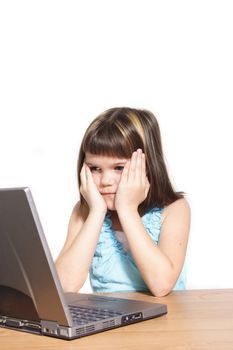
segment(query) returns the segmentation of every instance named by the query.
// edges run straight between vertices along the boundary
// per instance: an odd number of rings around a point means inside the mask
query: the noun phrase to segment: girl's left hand
[[[127,162],[123,170],[116,194],[115,201],[115,207],[117,211],[122,210],[128,209],[133,210],[137,210],[139,204],[143,202],[146,198],[149,190],[150,185],[148,179],[146,175],[146,168],[145,155],[140,148],[137,151],[133,152],[131,160]]]

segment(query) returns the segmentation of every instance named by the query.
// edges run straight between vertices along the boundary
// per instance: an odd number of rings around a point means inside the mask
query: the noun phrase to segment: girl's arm
[[[187,246],[190,221],[190,210],[186,199],[180,199],[165,208],[164,219],[161,229],[160,237],[158,245],[155,244],[142,224],[141,219],[137,211],[127,210],[119,210],[118,214],[123,230],[126,235],[129,244],[130,250],[141,274],[143,279],[153,295],[158,296],[163,296],[169,293],[174,286],[178,278],[183,266]]]
[[[67,238],[64,246],[56,261],[56,267],[63,289],[67,292],[77,292],[83,285],[86,279],[96,247],[101,229],[106,213],[106,205],[104,201],[101,197],[93,182],[89,168],[84,165],[81,174],[81,182],[82,184],[80,190],[88,204],[89,208],[85,214],[80,208],[80,202],[74,208],[70,219]]]
[[[67,238],[64,246],[56,261],[56,268],[64,291],[69,292],[78,292],[83,285],[86,279],[93,256],[95,251],[103,221],[105,216],[105,212],[90,212],[84,222],[84,220],[80,212],[79,203],[74,208],[70,220]]]
[[[137,265],[142,277],[153,295],[158,296],[163,296],[169,293],[175,284],[183,266],[187,245],[190,222],[190,210],[186,199],[181,199],[176,201],[167,207],[164,211],[164,218],[161,230],[160,239],[158,245],[154,243],[141,222],[141,218],[138,212],[138,206],[146,197],[149,189],[145,169],[145,158],[140,150],[133,154],[130,162],[125,166],[118,189],[116,201],[116,207],[119,219],[123,230],[127,238],[131,252]]]

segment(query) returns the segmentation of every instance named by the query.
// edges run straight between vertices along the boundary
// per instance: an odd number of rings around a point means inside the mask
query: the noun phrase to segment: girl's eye
[[[121,172],[122,172],[124,168],[124,166],[118,166],[114,169]]]
[[[90,169],[91,172],[99,172],[102,170],[98,167],[95,167],[91,166]]]

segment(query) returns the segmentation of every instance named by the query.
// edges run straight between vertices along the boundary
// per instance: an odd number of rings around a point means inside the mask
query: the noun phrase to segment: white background
[[[232,151],[233,146],[231,121],[233,113],[233,14],[231,1],[186,1],[112,0],[54,1],[15,1],[0,1],[0,187],[30,186],[33,194],[53,257],[56,258],[65,240],[70,213],[78,197],[76,179],[76,160],[83,132],[94,117],[107,108],[123,105],[150,109],[156,114],[161,127],[165,155],[171,177],[177,189],[185,191],[192,209],[192,225],[187,257],[188,267],[188,288],[214,288],[233,287],[232,218]]]

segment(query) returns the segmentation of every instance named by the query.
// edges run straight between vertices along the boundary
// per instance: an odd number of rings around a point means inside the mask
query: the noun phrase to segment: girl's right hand
[[[105,201],[102,197],[96,185],[93,180],[92,174],[88,166],[84,163],[81,170],[80,175],[81,181],[80,192],[86,201],[89,207],[90,211],[97,211],[106,212],[107,210],[107,206]]]

